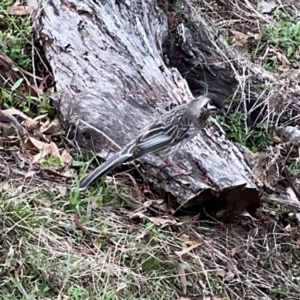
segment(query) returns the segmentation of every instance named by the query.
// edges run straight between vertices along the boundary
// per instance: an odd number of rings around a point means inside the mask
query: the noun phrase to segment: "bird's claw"
[[[170,160],[167,160],[163,162],[160,166],[160,168],[164,168],[169,166],[174,167],[172,168],[176,171],[174,175],[172,176],[177,177],[175,176],[190,175],[191,173],[192,172],[187,172],[179,167],[174,161]]]

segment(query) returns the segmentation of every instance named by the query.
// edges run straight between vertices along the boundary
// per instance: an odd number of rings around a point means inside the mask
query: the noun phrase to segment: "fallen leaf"
[[[49,208],[52,206],[52,202],[49,200],[44,198],[42,199],[41,199],[38,201],[42,203],[40,204],[42,204],[46,207]]]
[[[93,247],[91,248],[81,248],[81,252],[86,254],[89,255],[96,254],[99,250],[101,247],[100,243],[95,240],[92,240]]]
[[[73,161],[73,159],[71,155],[70,155],[65,149],[61,155],[60,154],[61,161],[63,165],[71,165]]]
[[[51,141],[50,145],[51,149],[51,155],[56,156],[54,157],[59,157],[61,161],[61,158],[58,147],[57,146],[54,142]]]
[[[187,253],[188,253],[194,249],[201,245],[201,243],[198,243],[198,244],[190,246],[190,247],[182,249],[184,250],[178,251],[174,251],[175,254],[180,257]]]
[[[29,164],[31,163],[32,157],[27,150],[26,153],[23,153],[18,150],[16,150],[16,153],[20,160],[23,161],[24,161]]]
[[[70,171],[68,170],[66,170],[62,175],[67,178],[69,178],[73,177]]]
[[[51,151],[51,146],[47,147],[46,149],[42,149],[39,153],[33,156],[32,161],[33,164],[38,162],[40,161],[47,156],[51,154],[52,150]]]
[[[67,194],[67,190],[66,186],[62,186],[58,185],[57,188],[62,196],[65,196]]]
[[[25,178],[29,178],[34,176],[36,173],[36,171],[30,171],[26,173]]]
[[[247,43],[247,39],[248,41],[249,36],[243,33],[236,30],[231,30],[231,32],[234,36],[235,40],[235,43],[238,47],[243,48]]]
[[[50,144],[42,142],[32,137],[29,137],[29,141],[31,142],[34,147],[40,151],[44,150],[48,148],[50,148]]]
[[[44,95],[44,91],[47,91],[49,87],[48,84],[47,85],[50,75],[49,73],[48,75],[44,77],[42,81],[40,83],[38,89],[39,87],[39,91],[40,89]],[[53,82],[53,79],[52,80]]]
[[[145,208],[142,207],[137,210],[133,211],[133,212],[123,208],[119,208],[119,212],[120,211],[125,214],[131,219],[138,218],[143,219],[147,219],[153,223],[157,226],[168,224],[166,223],[174,224],[178,223],[174,220],[169,218],[157,217],[149,217],[147,216],[142,212],[146,211]]]
[[[260,6],[261,12],[261,13],[265,14],[264,13],[268,14],[272,12],[276,7],[277,5],[275,1],[274,0],[264,1],[266,0],[261,0]]]
[[[29,130],[33,130],[37,128],[38,126],[38,122],[33,119],[29,118],[28,118],[26,119],[22,122],[22,125]]]
[[[235,276],[235,274],[233,272],[229,271],[228,271],[225,276],[224,279],[226,281],[231,281]]]
[[[154,204],[158,204],[158,205],[162,204],[164,200],[147,200],[149,201],[145,201],[143,204],[144,207],[149,207],[153,205]]]
[[[294,202],[300,203],[299,202],[299,201],[295,193],[291,187],[288,187],[286,191],[286,192],[291,200]]]
[[[168,223],[172,224],[176,224],[176,221],[168,218],[154,217],[145,217],[153,223],[158,226],[167,224]]]
[[[296,242],[297,245],[300,246],[300,240],[299,238]]]
[[[185,272],[180,263],[178,263],[176,264],[177,270],[179,275],[180,283],[182,290],[183,294],[186,294],[187,292],[187,281]]]
[[[237,247],[233,248],[230,252],[230,254],[233,258],[236,254],[237,252]]]
[[[62,127],[59,121],[59,119],[55,118],[54,120],[50,122],[50,121],[48,118],[46,121],[41,127],[40,129],[41,133],[42,133],[53,136],[55,135],[59,135],[63,132]]]
[[[274,134],[273,136],[272,134],[272,140],[276,143],[281,143],[282,141],[280,137],[278,135]]]
[[[190,240],[190,237],[189,236],[185,234],[182,234],[177,238],[182,241],[187,245],[192,246],[192,245],[196,245],[197,243],[196,241]]]
[[[93,201],[88,205],[91,210],[94,210],[98,208],[98,205],[96,201]]]
[[[1,110],[3,114],[8,116],[11,115],[19,116],[23,118],[24,120],[29,119],[33,120],[31,118],[26,115],[22,112],[14,108],[8,108],[10,109]]]
[[[32,13],[34,9],[34,6],[12,6],[8,8],[8,12],[11,14],[16,15],[27,15]]]
[[[45,124],[48,120],[49,123],[50,121],[47,116],[49,115],[45,114],[42,114],[44,115],[39,115],[34,118],[35,121],[43,121],[41,120],[46,119]]]
[[[283,68],[284,67],[285,67],[290,64],[289,60],[287,59],[285,55],[279,52],[277,52],[277,57],[280,62],[281,62]]]
[[[5,266],[10,267],[11,267],[11,262],[13,258],[14,254],[14,250],[11,245],[10,248],[6,256],[5,265]]]
[[[141,218],[146,218],[146,217],[143,213],[142,211],[135,211],[133,212],[127,211],[127,213],[126,213],[129,218],[131,219],[138,218],[143,219]],[[125,210],[123,209],[122,209],[123,211]]]

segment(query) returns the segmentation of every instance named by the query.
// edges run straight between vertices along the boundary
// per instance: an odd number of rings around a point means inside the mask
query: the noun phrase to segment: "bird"
[[[146,155],[152,153],[164,160],[160,167],[172,166],[176,172],[173,176],[178,176],[188,174],[183,170],[173,161],[173,157],[178,150],[187,142],[197,135],[200,130],[204,128],[210,116],[219,111],[224,115],[224,109],[218,105],[205,95],[201,95],[187,103],[179,105],[172,109],[162,114],[147,126],[141,130],[137,137],[126,145],[118,152],[82,179],[79,184],[79,191],[85,190],[96,182],[96,181],[122,164],[129,163]]]

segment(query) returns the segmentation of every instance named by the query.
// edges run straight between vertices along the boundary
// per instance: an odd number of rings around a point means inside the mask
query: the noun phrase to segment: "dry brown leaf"
[[[29,178],[34,176],[37,172],[35,171],[30,171],[26,173],[25,178]]]
[[[45,124],[48,120],[50,123],[50,119],[49,121],[48,116],[47,114],[42,114],[44,115],[39,115],[34,118],[35,121],[40,121],[44,119],[45,119]]]
[[[281,143],[282,141],[280,137],[278,135],[274,134],[273,136],[272,134],[272,140],[276,143]]]
[[[300,237],[296,242],[297,245],[300,246]]]
[[[197,296],[193,295],[193,296],[186,295],[184,296],[179,297],[181,298],[171,299],[174,300],[219,300],[217,299],[222,300],[221,298],[215,298],[215,299],[210,296],[196,295]]]
[[[5,265],[5,266],[9,267],[11,266],[11,262],[13,258],[14,254],[14,250],[11,245],[10,248],[6,256]]]
[[[61,161],[63,165],[71,165],[73,161],[73,159],[71,155],[65,150],[63,150],[63,152],[60,156]]]
[[[141,218],[139,219],[146,218],[147,218],[146,215],[144,215],[142,211],[138,211],[130,212],[130,210],[128,214],[127,212],[127,216],[131,219],[136,218]]]
[[[180,257],[187,253],[188,253],[194,249],[201,245],[201,243],[197,243],[199,244],[193,245],[180,251],[174,251],[175,254]]]
[[[145,217],[157,226],[164,225],[168,223],[172,224],[176,224],[177,223],[176,221],[169,218],[153,217]]]
[[[58,185],[57,188],[62,196],[65,196],[67,193],[67,187],[66,186],[62,186]]]
[[[235,43],[238,47],[243,48],[247,43],[247,39],[248,41],[249,36],[243,33],[236,30],[231,30],[231,33],[234,35],[235,39]]]
[[[51,155],[55,157],[58,157],[60,160],[62,162],[58,147],[57,146],[54,142],[51,141],[49,145],[49,143],[42,142],[32,137],[29,137],[28,141],[38,150],[39,150],[39,153],[33,156],[32,161],[32,163],[36,163],[40,161],[49,155]]]
[[[144,202],[143,205],[145,207],[149,207],[149,206],[153,207],[157,209],[161,212],[172,215],[174,213],[174,209],[173,209],[167,205],[166,204],[163,199],[158,199],[160,200],[149,200]]]
[[[228,271],[225,276],[224,279],[226,281],[231,281],[235,276],[235,274],[233,272],[229,271]]]
[[[186,294],[187,292],[187,281],[185,272],[180,263],[178,263],[176,264],[177,270],[179,275],[180,283],[182,290],[183,294]]]
[[[59,121],[59,119],[55,118],[51,123],[49,119],[45,120],[47,121],[41,126],[40,130],[41,132],[42,133],[53,136],[54,135],[59,135],[63,133],[62,127]]]
[[[15,150],[17,155],[21,161],[24,161],[28,163],[29,164],[31,163],[32,159],[32,157],[28,151],[25,152],[27,153],[23,153],[18,150]]]
[[[154,204],[162,205],[160,204],[162,204],[164,200],[148,200],[144,202],[143,205],[145,207],[149,207],[153,205]]]
[[[62,175],[67,178],[69,178],[73,177],[70,171],[68,170],[66,170]]]
[[[177,238],[182,241],[187,245],[189,246],[196,245],[197,243],[196,241],[190,240],[190,237],[189,236],[185,234],[182,234]]]
[[[41,161],[47,156],[51,154],[51,147],[46,148],[45,150],[39,151],[41,152],[37,154],[32,157],[32,164],[34,164],[40,161]]]
[[[288,187],[286,191],[286,192],[288,195],[291,201],[292,200],[294,202],[295,202],[299,203],[299,199],[297,197],[295,193],[291,187]]]
[[[2,110],[2,112],[3,114],[8,115],[16,115],[22,117],[24,119],[32,119],[26,115],[22,112],[14,108],[8,108],[10,109]]]
[[[40,151],[42,151],[48,148],[51,148],[50,144],[42,142],[32,137],[29,137],[29,141],[31,142],[34,147]]]
[[[54,157],[59,157],[61,161],[61,158],[58,147],[57,146],[54,142],[51,141],[50,143],[51,151],[51,155],[56,156]]]
[[[230,252],[230,254],[233,258],[236,254],[237,252],[237,247],[233,248]]]
[[[283,67],[285,67],[290,64],[289,60],[287,59],[285,55],[279,52],[277,52],[277,57],[278,59],[281,63]]]
[[[12,6],[8,8],[8,12],[11,14],[16,15],[27,15],[32,13],[34,9],[34,6]]]
[[[172,224],[176,224],[177,223],[176,221],[169,218],[155,217],[149,217],[144,214],[145,208],[141,208],[138,210],[133,211],[133,212],[123,208],[120,208],[119,211],[126,214],[130,219],[137,218],[143,219],[147,219],[153,223],[157,226],[164,225],[168,223]]]
[[[41,205],[42,203],[45,207],[50,208],[52,205],[51,201],[47,199],[43,198],[44,199],[40,199],[39,202],[41,202]]]
[[[29,118],[25,119],[22,123],[22,125],[26,128],[30,130],[33,130],[37,128],[38,126],[38,122],[33,119]]]
[[[88,206],[91,210],[96,210],[98,207],[98,205],[96,201],[92,201]]]

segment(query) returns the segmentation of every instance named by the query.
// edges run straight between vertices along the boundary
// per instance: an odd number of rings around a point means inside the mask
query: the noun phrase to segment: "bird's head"
[[[223,106],[222,108],[219,104],[207,97],[202,95],[192,101],[190,107],[191,113],[197,116],[201,116],[202,114],[209,115],[214,115],[219,113],[223,115],[226,115],[226,113]]]

